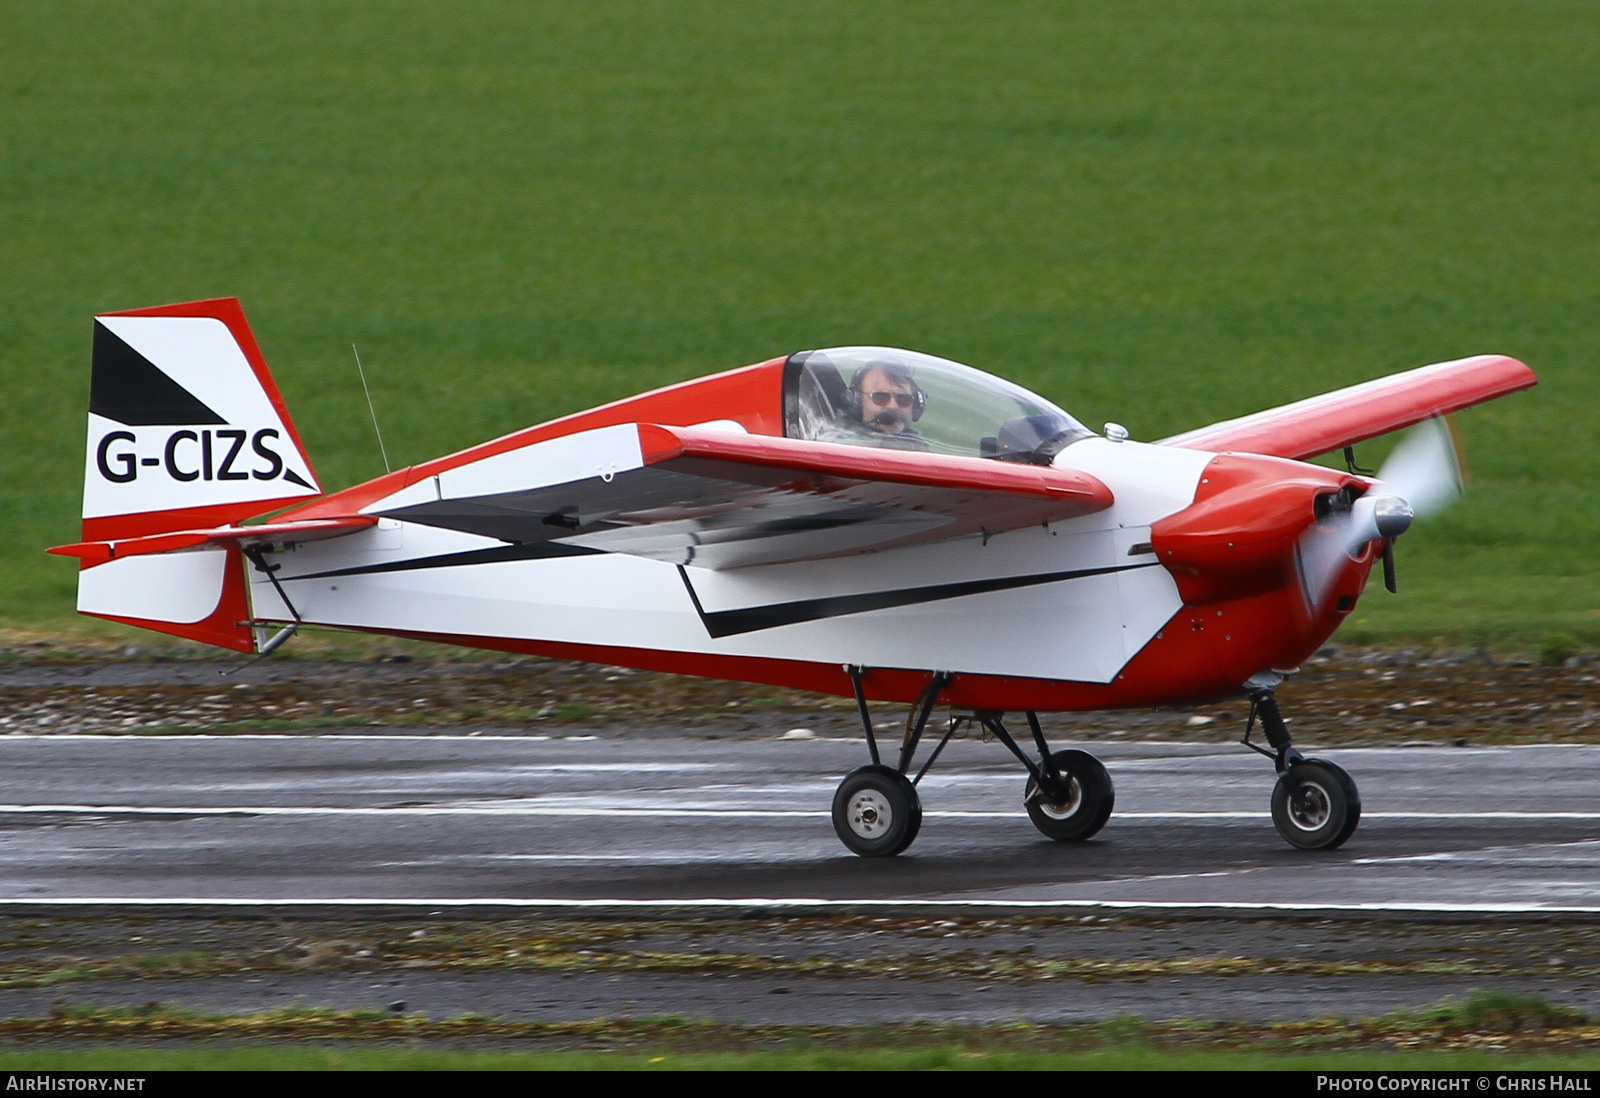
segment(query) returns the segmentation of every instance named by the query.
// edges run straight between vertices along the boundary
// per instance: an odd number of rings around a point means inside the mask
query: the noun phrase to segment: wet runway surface
[[[1024,773],[999,745],[956,740],[921,785],[926,817],[916,845],[898,859],[859,859],[834,836],[827,808],[841,776],[866,760],[859,741],[423,735],[13,736],[0,739],[0,900],[401,901],[759,900],[1057,902],[1157,905],[1287,905],[1339,910],[1600,911],[1600,746],[1362,748],[1316,753],[1344,765],[1360,784],[1365,816],[1354,838],[1338,852],[1296,852],[1278,839],[1267,810],[1273,778],[1270,763],[1234,745],[1095,744],[1117,786],[1117,811],[1099,838],[1084,844],[1054,844],[1034,832],[1020,806]]]
[[[1094,744],[1117,784],[1117,814],[1093,842],[1057,845],[1036,834],[1020,807],[1023,773],[998,744],[955,740],[922,785],[926,821],[914,847],[895,860],[851,856],[834,836],[827,808],[840,777],[865,759],[858,740],[491,736],[411,729],[402,734],[0,737],[0,912],[6,912],[0,1018],[43,1018],[67,1008],[172,1003],[189,1010],[243,1013],[303,1006],[540,1021],[669,1015],[754,1024],[1072,1022],[1119,1015],[1262,1020],[1371,1015],[1495,989],[1600,1010],[1600,746],[1362,748],[1318,753],[1348,768],[1362,787],[1362,828],[1339,852],[1299,853],[1280,841],[1268,816],[1271,764],[1235,745]]]

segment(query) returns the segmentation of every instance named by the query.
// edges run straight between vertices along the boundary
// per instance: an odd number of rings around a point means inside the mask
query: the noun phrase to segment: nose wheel
[[[1307,759],[1293,766],[1279,777],[1272,794],[1271,807],[1274,824],[1281,837],[1292,846],[1310,850],[1338,848],[1353,834],[1360,820],[1361,804],[1356,784],[1341,767],[1321,759]]]

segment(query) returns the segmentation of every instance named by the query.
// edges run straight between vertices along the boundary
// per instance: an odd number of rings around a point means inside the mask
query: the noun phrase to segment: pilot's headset
[[[916,382],[911,368],[901,363],[886,361],[868,361],[857,368],[852,377],[851,383],[846,395],[846,405],[851,418],[860,421],[862,414],[863,394],[861,388],[862,381],[867,373],[877,370],[889,377],[900,377],[912,382],[912,397],[911,418],[914,423],[922,418],[927,404],[927,393]]]

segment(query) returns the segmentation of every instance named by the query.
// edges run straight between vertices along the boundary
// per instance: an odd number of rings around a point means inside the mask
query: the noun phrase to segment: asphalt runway
[[[788,740],[387,734],[181,736],[7,736],[0,739],[0,900],[8,903],[382,901],[424,904],[810,900],[858,902],[1119,905],[1176,912],[1209,907],[1317,909],[1327,911],[1600,912],[1600,746],[1362,748],[1318,753],[1346,767],[1360,784],[1365,816],[1354,838],[1337,852],[1295,852],[1277,837],[1267,811],[1273,776],[1269,762],[1235,745],[1093,744],[1117,783],[1117,811],[1100,836],[1085,844],[1055,844],[1036,834],[1020,807],[1024,773],[998,744],[955,740],[922,785],[926,817],[917,844],[897,859],[858,859],[833,834],[827,808],[841,775],[866,760],[860,741],[823,738]]]

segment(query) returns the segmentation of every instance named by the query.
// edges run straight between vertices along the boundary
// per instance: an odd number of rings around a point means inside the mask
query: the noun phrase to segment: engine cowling
[[[1171,572],[1186,605],[1199,606],[1242,599],[1298,583],[1296,551],[1308,529],[1316,525],[1330,498],[1356,496],[1365,491],[1368,482],[1352,475],[1300,462],[1264,456],[1221,454],[1203,472],[1193,505],[1153,525],[1151,544],[1161,564]]]

